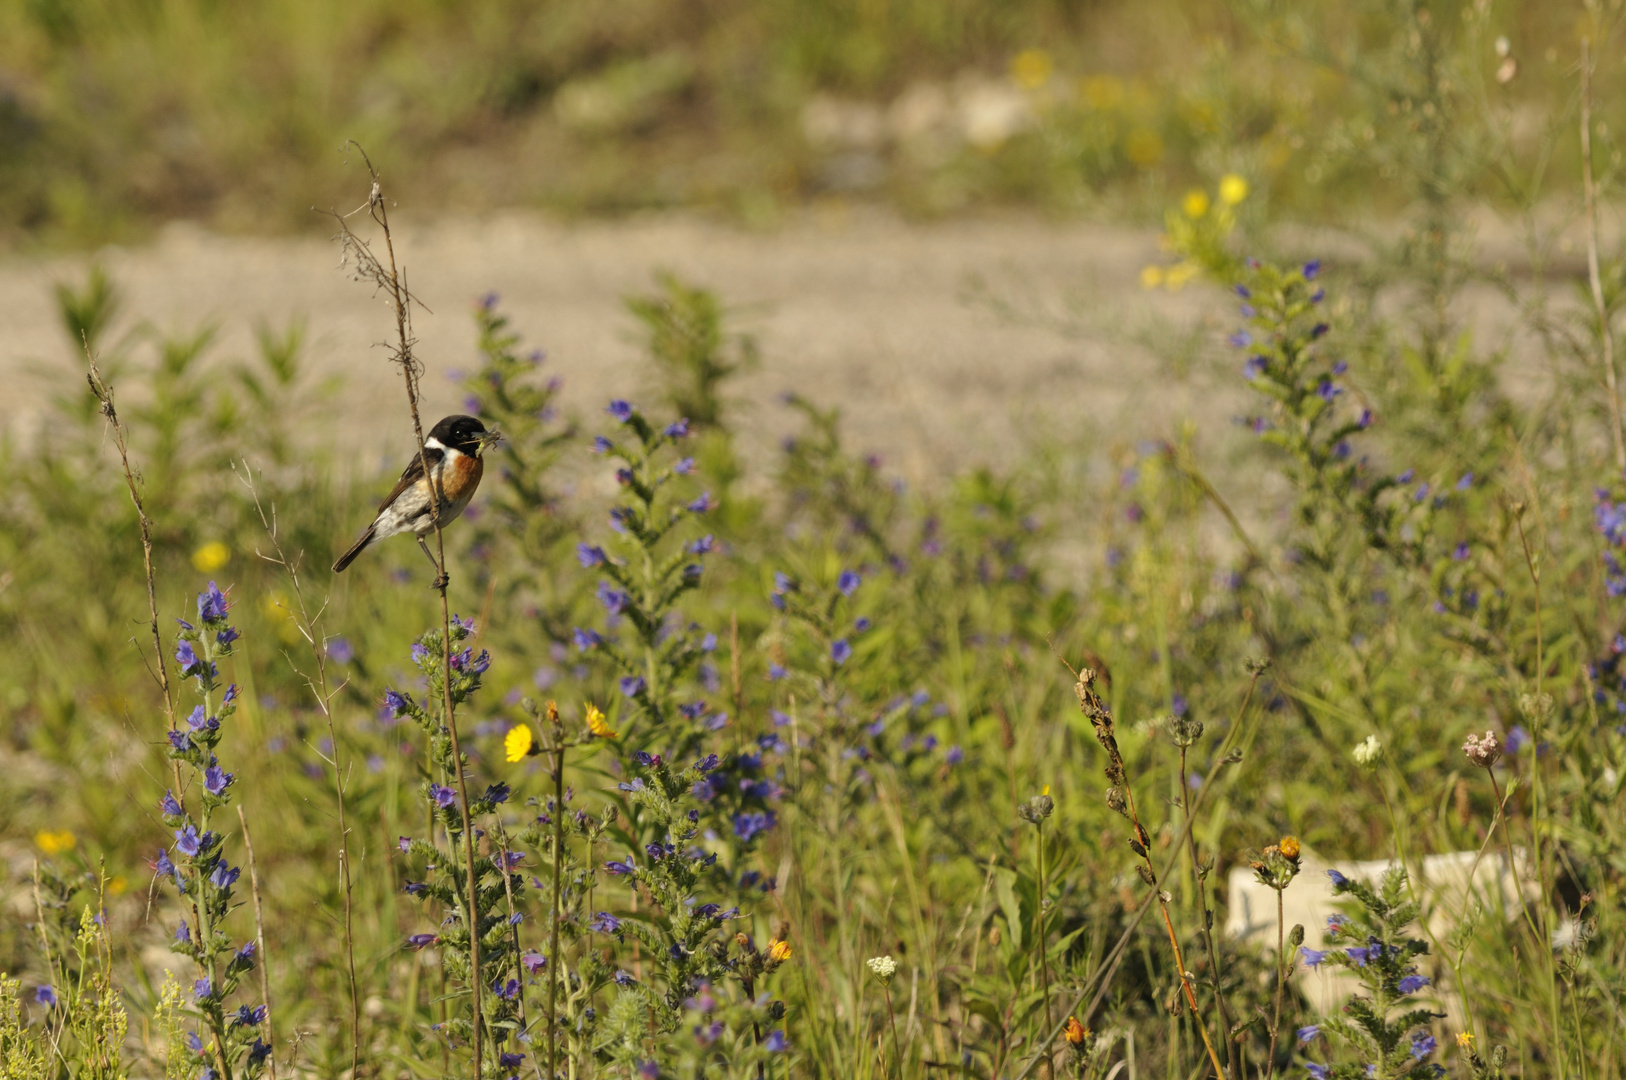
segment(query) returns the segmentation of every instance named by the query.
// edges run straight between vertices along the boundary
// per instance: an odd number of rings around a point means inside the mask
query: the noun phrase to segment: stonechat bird
[[[437,422],[425,440],[422,454],[414,454],[396,485],[380,505],[374,521],[332,567],[334,574],[344,571],[364,549],[383,539],[406,532],[413,533],[421,549],[436,567],[438,588],[440,567],[424,540],[437,526],[444,527],[461,515],[478,487],[483,473],[483,451],[502,438],[499,432],[487,429],[478,418],[465,415],[451,415]],[[429,472],[426,478],[423,464],[427,459]],[[434,511],[438,501],[438,518]]]

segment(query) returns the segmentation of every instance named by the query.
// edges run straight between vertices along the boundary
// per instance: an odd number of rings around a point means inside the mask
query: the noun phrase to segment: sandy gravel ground
[[[611,396],[637,396],[646,386],[633,321],[620,304],[623,295],[652,288],[652,271],[665,268],[718,291],[761,347],[761,366],[740,382],[740,416],[747,450],[766,451],[787,430],[778,395],[794,387],[817,401],[842,405],[853,447],[878,452],[908,479],[927,480],[977,461],[1007,461],[1037,437],[1136,438],[1169,433],[1187,415],[1219,428],[1246,400],[1218,343],[1231,324],[1228,306],[1209,289],[1149,294],[1138,285],[1138,270],[1159,256],[1153,232],[1019,216],[912,225],[878,211],[812,210],[774,232],[750,232],[683,214],[567,224],[525,212],[422,224],[398,210],[399,249],[416,291],[434,312],[416,317],[432,414],[452,410],[462,398],[444,375],[473,362],[471,302],[495,290],[529,344],[548,349],[550,368],[564,379],[566,404],[590,417]],[[120,331],[142,320],[172,332],[214,321],[221,328],[217,359],[248,355],[255,324],[306,320],[311,368],[343,377],[341,437],[382,468],[396,462],[409,439],[399,380],[376,345],[393,329],[387,307],[339,269],[337,247],[319,235],[277,239],[222,237],[177,224],[146,246],[45,259],[0,258],[0,374],[7,387],[0,423],[21,439],[37,430],[50,394],[81,375],[50,300],[54,281],[80,281],[93,259],[108,268],[126,295]],[[1478,321],[1506,322],[1487,299]]]

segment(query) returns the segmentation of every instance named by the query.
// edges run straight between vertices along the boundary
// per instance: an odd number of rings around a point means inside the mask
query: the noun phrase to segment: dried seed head
[[[1155,877],[1151,870],[1144,864],[1137,864],[1136,867],[1137,872],[1143,881],[1149,886],[1156,887],[1156,882]]]
[[[1105,799],[1107,806],[1114,811],[1127,817],[1127,801],[1123,789],[1116,786],[1107,788]]]

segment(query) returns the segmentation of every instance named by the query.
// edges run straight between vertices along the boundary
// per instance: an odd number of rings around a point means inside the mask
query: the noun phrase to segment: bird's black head
[[[433,446],[437,443],[441,446],[476,456],[488,445],[500,439],[500,434],[494,430],[488,430],[479,419],[471,416],[458,414],[445,417],[434,426],[426,440],[426,444]]]

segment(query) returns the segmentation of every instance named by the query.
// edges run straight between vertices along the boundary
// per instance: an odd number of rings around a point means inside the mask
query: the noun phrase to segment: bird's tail
[[[375,539],[376,522],[364,532],[350,549],[345,552],[333,565],[332,572],[339,573],[345,570],[365,548],[369,546]]]

